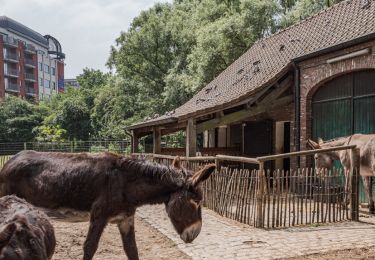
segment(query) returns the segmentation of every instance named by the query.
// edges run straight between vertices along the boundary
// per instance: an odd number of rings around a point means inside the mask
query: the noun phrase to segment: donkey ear
[[[7,225],[1,230],[0,231],[0,246],[1,244],[5,244],[9,241],[13,234],[16,229],[16,225],[15,223],[11,223]]]
[[[307,144],[313,149],[320,149],[320,145],[312,140],[310,139],[308,139]]]
[[[197,186],[200,182],[204,181],[209,178],[214,171],[215,171],[216,167],[216,165],[214,164],[210,164],[206,165],[201,169],[199,171],[195,172],[191,179],[192,179],[192,184],[193,186]]]
[[[324,142],[322,138],[318,138],[318,142],[320,146],[324,144]]]
[[[179,156],[176,156],[173,161],[172,164],[173,167],[178,169],[181,168],[181,161]]]

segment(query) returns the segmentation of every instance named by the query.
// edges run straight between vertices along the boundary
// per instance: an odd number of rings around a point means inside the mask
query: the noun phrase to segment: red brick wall
[[[369,69],[375,69],[375,41],[364,43],[356,46],[321,56],[302,62],[299,64],[301,75],[300,81],[301,99],[301,113],[300,117],[301,123],[301,136],[300,140],[301,144],[301,150],[307,149],[306,140],[311,137],[312,133],[311,119],[312,113],[312,97],[316,90],[326,82],[341,75],[355,71]],[[370,54],[345,60],[331,64],[326,63],[327,59],[333,58],[364,49],[368,48],[372,49]]]
[[[19,41],[17,51],[20,54],[19,59],[18,67],[19,69],[19,76],[17,82],[18,86],[20,86],[20,94],[19,96],[24,99],[25,99],[26,94],[25,83],[25,70],[24,66],[25,58],[24,51],[24,47],[23,43]]]
[[[0,37],[0,99],[3,99],[5,96],[5,87],[4,74],[4,70],[3,47],[3,39],[4,38]]]
[[[57,61],[57,72],[58,84],[57,82],[58,86],[58,91],[59,93],[64,92],[64,88],[61,88],[60,83],[61,85],[61,81],[63,84],[64,78],[64,62],[62,61]]]
[[[39,69],[38,68],[37,53],[35,53],[34,55],[33,53],[32,59],[35,66],[34,70],[33,74],[34,73],[36,80],[33,85],[34,85],[35,95],[35,101],[38,102],[39,100],[39,88],[38,83],[39,77],[38,73]]]

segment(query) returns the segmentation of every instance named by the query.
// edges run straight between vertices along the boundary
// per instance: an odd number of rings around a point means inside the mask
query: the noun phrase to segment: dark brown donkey
[[[7,196],[0,198],[0,260],[50,260],[54,252],[55,244],[55,238],[53,226],[50,223],[46,215],[35,208],[24,200],[14,196]]]
[[[24,151],[19,153],[6,163],[0,173],[0,189],[3,195],[15,194],[40,207],[56,209],[61,207],[84,211],[90,211],[90,225],[84,246],[84,259],[91,259],[97,249],[99,240],[103,230],[109,221],[117,222],[121,235],[124,249],[129,259],[138,259],[134,228],[134,215],[137,207],[146,204],[158,204],[165,203],[168,215],[174,227],[184,242],[190,243],[199,235],[202,223],[201,210],[202,190],[199,184],[208,178],[215,169],[215,164],[207,165],[193,174],[189,173],[181,167],[179,157],[174,160],[173,164],[169,167],[146,161],[132,159],[110,153],[90,154],[46,153],[30,151]]]

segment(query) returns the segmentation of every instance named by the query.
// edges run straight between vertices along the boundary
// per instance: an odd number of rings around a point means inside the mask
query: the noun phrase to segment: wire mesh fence
[[[107,140],[96,140],[82,141],[60,142],[27,142],[5,143],[0,143],[0,155],[13,155],[23,150],[31,150],[49,152],[73,152],[71,153],[80,152],[99,152],[108,151],[120,153],[130,153],[130,149],[131,145],[129,140],[115,140],[109,139]]]

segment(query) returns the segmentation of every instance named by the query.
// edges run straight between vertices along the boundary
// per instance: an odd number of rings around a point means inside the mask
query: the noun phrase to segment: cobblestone
[[[308,254],[319,253],[335,250],[342,250],[357,247],[367,247],[375,244],[375,224],[360,222],[347,222],[315,227],[297,227],[279,230],[275,230],[269,231],[261,229],[257,229],[222,217],[207,209],[203,209],[203,224],[201,234],[190,244],[185,244],[174,230],[168,218],[163,206],[157,205],[140,207],[137,211],[138,216],[150,224],[174,242],[180,250],[194,259],[205,259],[209,260],[214,259],[274,259],[292,257],[296,257]]]

